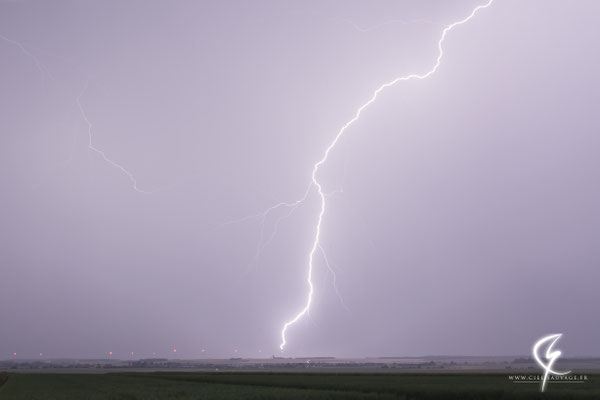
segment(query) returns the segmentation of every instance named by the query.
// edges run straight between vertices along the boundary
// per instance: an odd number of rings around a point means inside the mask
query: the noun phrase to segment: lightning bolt
[[[93,126],[87,115],[83,106],[81,100],[88,88],[90,82],[86,82],[82,91],[76,99],[76,103],[83,119],[87,125],[88,143],[88,149],[99,155],[106,163],[119,170],[125,175],[127,176],[131,183],[133,189],[138,192],[144,194],[150,194],[153,192],[146,191],[139,188],[137,181],[132,173],[125,168],[125,167],[108,157],[104,151],[96,147],[93,142],[92,127]]]
[[[119,170],[128,177],[134,190],[140,193],[149,194],[153,192],[151,192],[140,189],[136,180],[132,173],[125,168],[125,167],[108,157],[105,152],[96,147],[93,143],[92,130],[92,124],[88,117],[82,104],[81,100],[87,90],[90,82],[86,82],[82,91],[76,99],[76,103],[81,115],[81,116],[87,125],[88,143],[88,149],[98,154],[106,163]],[[50,80],[54,81],[55,80],[53,76],[36,55],[29,50],[24,44],[8,37],[4,35],[0,34],[0,40],[4,41],[9,44],[19,48],[24,55],[32,60],[39,71],[41,73],[42,79],[47,76]]]
[[[52,80],[54,79],[48,70],[41,62],[37,56],[30,51],[29,51],[27,47],[22,43],[0,34],[0,39],[10,44],[19,48],[23,54],[32,60],[36,66],[36,67],[41,73],[42,77],[47,76]]]
[[[308,186],[302,198],[292,202],[281,202],[274,205],[261,213],[250,215],[237,219],[228,221],[220,224],[217,228],[223,228],[229,225],[244,223],[244,222],[256,220],[260,221],[260,233],[258,243],[254,256],[247,266],[245,270],[233,285],[236,286],[250,273],[252,268],[257,268],[262,254],[266,247],[273,241],[277,234],[279,226],[282,221],[292,216],[298,207],[306,201],[312,187],[312,182]],[[265,227],[268,216],[280,209],[289,209],[286,213],[278,217],[273,226],[272,232],[265,241]]]
[[[262,213],[247,216],[237,219],[225,222],[219,225],[220,228],[224,227],[228,225],[237,224],[250,220],[260,219],[262,222],[270,214],[278,209],[283,208],[295,208],[304,202],[308,196],[309,193],[312,186],[312,182],[307,188],[303,197],[293,202],[281,202],[272,206],[266,210]]]
[[[438,50],[438,55],[432,68],[426,72],[421,74],[414,74],[398,77],[382,85],[374,91],[371,97],[368,101],[358,108],[353,118],[344,124],[326,149],[322,158],[314,164],[311,177],[313,186],[317,189],[320,200],[320,209],[318,216],[313,244],[310,250],[308,260],[308,271],[307,282],[309,290],[305,306],[290,320],[284,323],[281,332],[281,339],[280,350],[283,351],[287,343],[286,338],[287,329],[294,324],[309,312],[313,298],[314,289],[312,278],[315,254],[320,247],[320,240],[322,228],[322,222],[326,207],[326,195],[323,191],[322,185],[317,178],[317,174],[321,166],[326,163],[330,153],[335,147],[349,127],[355,123],[360,117],[363,111],[375,102],[380,93],[386,89],[395,85],[400,82],[416,79],[421,80],[425,79],[436,72],[440,65],[443,54],[443,44],[447,35],[452,29],[465,23],[472,19],[477,12],[490,6],[494,0],[490,0],[486,3],[475,7],[467,17],[459,21],[453,23],[447,26],[443,29],[439,40],[437,44]]]
[[[346,312],[350,313],[350,311],[346,305],[337,286],[337,275],[329,261],[329,260],[325,251],[323,247],[319,244],[319,249],[321,252],[326,266],[332,276],[332,284],[335,292],[339,300],[341,305],[346,311]]]
[[[299,205],[303,203],[306,197],[306,195],[304,198],[292,203],[280,203],[278,206],[290,209],[286,213],[278,218],[274,224],[273,229],[269,236],[265,241],[265,224],[270,213],[276,209],[270,209],[260,216],[261,220],[260,227],[260,236],[255,254],[253,258],[247,266],[245,271],[236,282],[236,286],[245,276],[247,276],[253,268],[257,269],[259,267],[259,263],[262,253],[277,235],[279,226],[282,221],[290,217],[296,210]]]

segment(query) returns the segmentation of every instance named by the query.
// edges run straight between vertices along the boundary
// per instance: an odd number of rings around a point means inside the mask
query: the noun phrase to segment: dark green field
[[[508,379],[508,374],[359,374],[343,373],[339,374],[319,373],[310,374],[294,373],[195,373],[162,372],[158,373],[64,374],[11,374],[0,388],[0,400],[21,399],[64,399],[150,399],[366,399],[562,399],[600,399],[600,375],[589,375],[589,382],[582,384],[550,384],[545,394],[540,393],[537,384],[513,384]],[[0,386],[5,378],[0,373]]]

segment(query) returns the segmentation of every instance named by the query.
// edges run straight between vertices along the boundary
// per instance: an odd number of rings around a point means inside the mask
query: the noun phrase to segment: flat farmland
[[[305,373],[237,372],[209,373],[156,372],[149,373],[65,374],[0,374],[0,383],[5,382],[0,388],[0,400],[27,399],[90,399],[266,399],[415,399],[481,399],[600,399],[600,374],[590,374],[587,382],[580,384],[566,384],[550,383],[545,393],[540,393],[538,384],[516,384],[510,381],[508,374],[492,373],[474,373],[438,374],[434,373],[404,374]]]

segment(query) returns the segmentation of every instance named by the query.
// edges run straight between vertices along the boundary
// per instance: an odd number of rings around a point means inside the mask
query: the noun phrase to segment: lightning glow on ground
[[[365,109],[374,103],[380,93],[384,90],[401,82],[415,79],[420,80],[424,79],[435,73],[440,65],[443,54],[443,43],[448,33],[454,28],[465,23],[474,17],[479,10],[486,8],[491,5],[494,0],[490,0],[486,3],[475,7],[467,17],[459,21],[453,23],[445,27],[438,42],[438,56],[432,68],[426,72],[421,74],[412,74],[396,78],[393,80],[382,85],[376,90],[368,101],[358,108],[353,118],[343,125],[325,151],[323,156],[319,161],[314,164],[312,172],[312,183],[317,189],[320,199],[320,209],[316,225],[316,231],[313,243],[308,256],[308,271],[307,282],[309,290],[305,306],[290,320],[285,323],[281,331],[281,340],[280,349],[283,351],[287,343],[286,339],[286,335],[288,328],[299,320],[309,312],[313,298],[314,289],[312,278],[315,254],[320,247],[320,242],[322,227],[322,222],[326,207],[326,195],[323,191],[322,185],[317,178],[317,174],[320,168],[327,160],[330,153],[337,144],[348,128],[358,120]]]

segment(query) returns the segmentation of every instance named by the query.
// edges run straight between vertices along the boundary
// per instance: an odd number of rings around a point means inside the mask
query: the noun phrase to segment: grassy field
[[[545,394],[540,393],[537,384],[516,385],[509,381],[507,374],[335,374],[319,373],[312,374],[292,373],[195,373],[162,372],[158,373],[64,374],[11,374],[0,388],[0,400],[23,399],[33,400],[106,399],[261,399],[350,399],[414,399],[471,400],[504,399],[600,399],[600,375],[589,375],[589,382],[582,384],[550,384]]]

